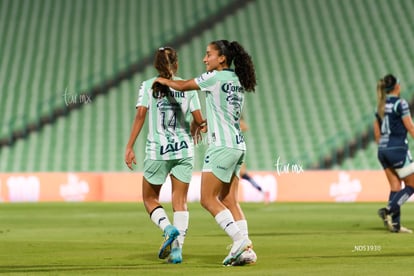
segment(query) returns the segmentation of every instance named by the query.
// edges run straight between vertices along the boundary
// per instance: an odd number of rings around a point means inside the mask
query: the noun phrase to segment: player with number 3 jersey
[[[203,74],[194,80],[200,89],[206,93],[206,102],[207,106],[206,110],[208,126],[208,141],[212,144],[219,147],[225,147],[243,150],[246,150],[243,136],[240,127],[240,122],[242,109],[244,102],[244,93],[243,88],[237,76],[233,70],[228,69],[224,69],[220,71],[210,71]]]

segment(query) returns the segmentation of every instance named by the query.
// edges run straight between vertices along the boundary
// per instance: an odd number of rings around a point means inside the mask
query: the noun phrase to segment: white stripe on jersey
[[[243,137],[239,126],[242,109],[244,102],[244,92],[237,76],[232,70],[223,70],[221,71],[214,71],[205,73],[195,79],[196,82],[202,91],[206,91],[207,113],[209,140],[212,143],[217,146],[222,146],[244,150],[246,149]]]
[[[191,157],[194,155],[193,142],[189,128],[191,120],[191,112],[200,109],[199,99],[196,91],[182,92],[170,89],[170,94],[158,99],[153,97],[151,86],[155,78],[153,78],[143,82],[140,88],[136,107],[140,106],[144,106],[148,108],[148,127],[149,127],[146,145],[146,150],[147,158],[155,160],[168,160],[179,159],[187,157]]]

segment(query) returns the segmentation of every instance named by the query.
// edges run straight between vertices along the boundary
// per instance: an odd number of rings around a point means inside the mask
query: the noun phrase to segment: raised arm
[[[154,83],[158,82],[159,83],[168,86],[173,89],[179,91],[183,91],[198,90],[200,89],[198,85],[196,83],[194,79],[186,80],[174,80],[158,77],[160,78],[155,79]]]

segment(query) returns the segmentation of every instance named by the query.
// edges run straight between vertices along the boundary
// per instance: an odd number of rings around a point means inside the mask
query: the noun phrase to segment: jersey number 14
[[[168,128],[175,130],[177,122],[177,119],[176,112],[173,112],[170,117],[169,115],[171,115],[166,113],[168,112],[161,112],[161,124],[164,130],[165,130]]]

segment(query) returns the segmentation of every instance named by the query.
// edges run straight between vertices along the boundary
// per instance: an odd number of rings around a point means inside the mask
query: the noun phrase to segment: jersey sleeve
[[[402,116],[400,117],[404,117],[408,115],[411,116],[409,107],[408,103],[405,99],[401,99],[396,107],[396,112]]]
[[[138,96],[138,101],[137,99],[136,107],[142,106],[148,108],[149,106],[149,98],[150,90],[149,92],[146,88],[146,84],[147,83],[143,82],[140,87],[139,89]]]
[[[190,112],[195,112],[193,111],[200,110],[201,108],[201,107],[197,92],[196,91],[192,91],[190,92],[186,92],[190,94],[190,99],[189,104],[190,102],[189,108]]]
[[[217,84],[216,75],[216,71],[212,71],[210,72],[206,72],[194,79],[197,85],[199,86],[201,91],[212,91],[214,86]]]

